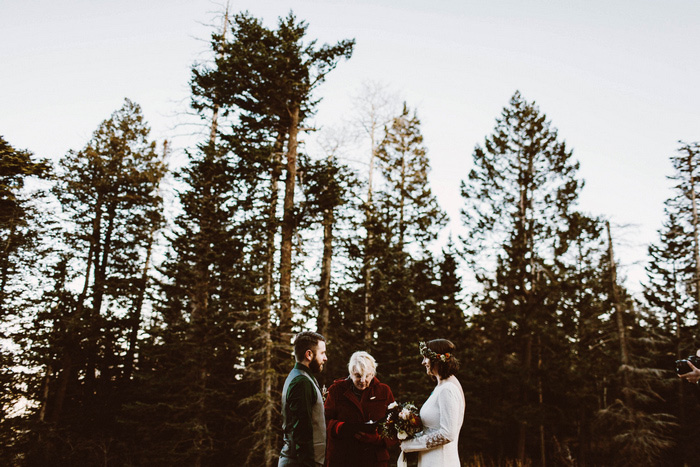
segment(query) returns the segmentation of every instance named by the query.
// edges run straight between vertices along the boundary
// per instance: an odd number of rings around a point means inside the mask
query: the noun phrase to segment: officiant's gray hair
[[[364,351],[356,351],[351,356],[348,365],[349,374],[352,375],[356,371],[362,375],[366,375],[370,373],[375,374],[377,366],[376,361],[370,354]]]

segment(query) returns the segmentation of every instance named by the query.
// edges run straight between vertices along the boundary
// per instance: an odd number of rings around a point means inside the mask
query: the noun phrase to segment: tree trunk
[[[616,264],[614,258],[613,246],[610,225],[606,220],[606,227],[609,245],[608,248],[608,256],[610,271],[610,282],[613,305],[615,309],[615,317],[619,335],[620,355],[623,386],[623,392],[625,395],[625,403],[629,402],[628,392],[625,390],[629,388],[628,366],[630,362],[629,351],[629,347],[624,319],[624,307],[622,303],[618,288],[616,270]]]
[[[197,388],[198,386],[196,405],[197,411],[194,417],[194,433],[195,457],[193,463],[194,467],[201,467],[207,450],[207,441],[208,429],[204,417],[206,406],[206,401],[205,397],[207,386],[207,370],[205,366],[200,366],[197,377]]]
[[[95,261],[94,280],[92,295],[92,305],[88,325],[88,333],[86,345],[86,353],[87,361],[85,375],[85,392],[88,397],[95,394],[97,387],[97,366],[99,341],[102,333],[99,326],[101,314],[101,308],[104,298],[107,270],[110,259],[112,238],[116,208],[113,200],[108,206],[106,221],[107,225],[105,230],[104,239],[100,244],[100,231],[97,238],[98,246],[95,253],[101,257]],[[108,375],[103,374],[106,379]]]
[[[197,362],[194,366],[193,385],[196,389],[197,398],[194,402],[195,412],[193,419],[194,425],[193,441],[195,453],[195,457],[193,461],[194,466],[198,467],[202,465],[203,458],[205,451],[207,427],[204,417],[206,406],[205,393],[206,395],[208,368],[208,355],[202,352],[209,333],[208,324],[210,312],[208,308],[211,284],[208,264],[201,260],[197,266],[198,270],[196,274],[198,279],[195,285],[192,300],[191,323],[189,333],[189,339],[194,343],[195,361]],[[203,257],[209,257],[208,251]],[[203,231],[208,227],[202,226]]]
[[[688,154],[686,161],[688,166],[690,191],[689,195],[692,205],[693,244],[695,267],[695,282],[696,316],[700,316],[700,255],[699,226],[697,204],[694,182],[694,174],[693,153],[689,147],[686,149]]]
[[[282,228],[280,267],[280,337],[285,342],[291,338],[292,320],[291,289],[292,256],[293,238],[295,227],[295,210],[294,199],[297,168],[297,141],[300,109],[298,105],[290,110],[291,120],[288,133],[288,144],[286,156],[286,170],[287,174],[285,184],[284,208]]]
[[[371,341],[372,318],[370,310],[370,306],[372,297],[372,272],[373,221],[373,177],[375,162],[377,151],[375,138],[376,124],[373,116],[370,128],[370,139],[371,149],[369,167],[367,202],[365,210],[365,216],[367,228],[367,236],[365,242],[365,248],[363,261],[364,277],[364,285],[362,334],[364,347],[368,347]]]
[[[332,208],[328,208],[324,210],[323,217],[324,238],[323,239],[323,252],[321,268],[321,281],[319,293],[319,303],[318,332],[325,336],[327,332],[329,321],[330,286],[331,278],[331,272],[333,248],[332,244],[333,240],[333,231],[334,213]]]
[[[541,371],[543,362],[542,361],[542,347],[541,338],[538,334],[537,341],[537,354],[538,358],[537,367],[538,373],[537,378],[538,402],[540,411],[544,413],[543,389],[543,385]],[[539,428],[539,432],[541,467],[546,467],[546,454],[545,431],[544,423],[540,422]]]
[[[263,405],[264,419],[262,447],[264,451],[264,465],[268,466],[272,464],[276,449],[273,427],[273,419],[276,402],[273,396],[273,391],[275,384],[273,359],[274,353],[274,342],[272,337],[273,287],[274,282],[273,278],[275,250],[275,239],[278,228],[277,210],[278,200],[278,188],[281,169],[281,154],[286,136],[284,131],[280,131],[273,149],[273,158],[270,185],[270,203],[268,211],[265,262],[263,271],[264,281],[264,299],[261,315],[260,329],[261,333],[261,342],[263,347],[261,389],[264,399]]]
[[[50,384],[52,372],[52,366],[49,364],[46,369],[42,384],[39,415],[39,421],[43,422],[46,421],[47,415],[47,410],[48,400],[50,393]]]
[[[48,418],[48,422],[56,424],[60,419],[66,396],[69,383],[74,376],[73,349],[68,347],[64,349],[64,354],[61,361],[61,371],[59,375],[57,384],[56,395],[50,408]]]
[[[531,304],[535,283],[534,245],[529,228],[528,215],[530,211],[530,187],[533,170],[533,156],[527,156],[527,163],[520,166],[520,195],[519,204],[518,227],[520,234],[516,241],[521,242],[521,258],[515,258],[519,269],[522,268],[522,278],[520,283],[522,302],[518,306],[526,312],[521,314],[520,319],[525,341],[523,364],[525,375],[525,381],[521,385],[520,396],[523,406],[527,405],[529,400],[528,393],[531,378],[532,360],[533,333],[529,324],[531,317],[525,314],[533,310]],[[518,459],[523,463],[526,458],[527,420],[522,420],[519,424],[517,449]],[[529,260],[530,264],[530,273],[526,277],[524,264]],[[522,164],[522,154],[519,154],[519,160]]]
[[[682,350],[682,322],[680,313],[676,311],[681,309],[678,303],[677,289],[678,279],[675,262],[674,260],[672,273],[673,295],[673,309],[676,310],[674,319],[675,323],[675,342],[676,360],[684,358]],[[678,408],[679,412],[679,426],[685,426],[686,421],[685,394],[683,380],[677,380],[679,404]]]
[[[148,271],[150,268],[150,264],[155,236],[158,227],[155,221],[151,226],[149,233],[145,260],[141,278],[139,282],[139,288],[129,320],[130,329],[129,330],[128,347],[125,359],[125,367],[123,377],[124,381],[128,381],[131,378],[134,366],[134,360],[136,349],[139,328],[142,314],[142,310],[148,284]],[[168,142],[166,139],[163,144],[163,161],[165,162],[168,152]]]
[[[51,409],[47,417],[49,422],[57,423],[60,417],[70,379],[74,372],[74,347],[72,343],[75,338],[79,338],[79,336],[69,336],[69,341],[63,348],[63,354],[60,367],[57,371],[58,375],[58,379],[54,396],[47,399],[51,401]],[[101,219],[103,199],[102,195],[98,195],[95,207],[95,216],[92,223],[92,232],[87,257],[87,262],[85,271],[83,288],[78,297],[74,319],[79,321],[87,318],[83,315],[95,257],[99,249],[99,233],[101,229]]]
[[[210,131],[210,137],[209,142],[212,148],[215,147],[218,125],[219,108],[218,97],[215,89],[215,94],[213,100],[212,119]],[[222,47],[225,43],[226,33],[228,28],[229,8],[229,4],[227,3],[223,22],[221,39],[219,43]],[[222,57],[220,50],[217,54],[217,59]]]
[[[130,330],[129,328],[128,346],[125,358],[123,378],[125,382],[131,379],[134,366],[134,362],[142,313],[143,305],[148,284],[148,271],[150,267],[150,263],[156,228],[155,224],[151,226],[144,265],[142,271],[142,275],[139,281],[139,289],[129,319]]]
[[[526,371],[526,380],[522,387],[520,396],[521,396],[522,405],[526,406],[528,402],[528,397],[527,393],[532,357],[532,336],[529,330],[526,336],[524,358],[524,367]],[[523,420],[519,422],[518,436],[517,455],[519,460],[524,463],[526,459],[526,448],[527,426],[527,422]]]
[[[191,294],[190,303],[190,323],[187,339],[194,344],[194,364],[192,370],[192,385],[196,388],[197,399],[193,401],[195,413],[192,420],[194,424],[192,439],[194,446],[194,458],[192,462],[195,467],[201,467],[206,450],[207,427],[204,417],[206,402],[205,396],[207,387],[209,356],[202,351],[209,335],[209,300],[212,288],[212,281],[209,262],[212,254],[212,246],[200,239],[201,255],[195,260],[194,269],[194,283]],[[200,232],[210,232],[211,219],[205,216],[200,218],[198,227]],[[206,204],[211,196],[211,180],[207,180],[202,187],[202,196]]]
[[[7,235],[7,240],[3,248],[2,260],[0,260],[0,312],[2,317],[5,318],[5,306],[6,289],[9,276],[10,262],[8,257],[10,248],[12,244],[12,240],[16,232],[17,226],[16,218],[9,222],[11,223],[11,228]]]
[[[404,264],[404,256],[403,258],[405,232],[406,228],[405,221],[406,187],[406,153],[402,153],[401,166],[400,198],[399,221],[399,250],[402,255],[401,258],[401,267],[403,270]]]

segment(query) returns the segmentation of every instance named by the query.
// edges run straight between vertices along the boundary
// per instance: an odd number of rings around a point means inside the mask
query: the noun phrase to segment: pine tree
[[[289,351],[293,325],[292,302],[293,241],[300,218],[296,187],[298,175],[298,136],[318,102],[312,94],[342,58],[350,58],[354,44],[352,40],[316,47],[315,42],[304,42],[308,25],[298,20],[291,14],[280,20],[277,29],[268,29],[257,19],[245,14],[234,15],[230,38],[224,41],[214,36],[214,47],[218,54],[214,68],[200,67],[194,70],[192,82],[195,109],[205,109],[217,106],[232,117],[230,126],[218,125],[222,141],[235,157],[236,182],[245,186],[243,194],[247,208],[259,213],[251,217],[259,232],[264,232],[264,244],[254,261],[264,264],[257,319],[251,319],[259,324],[253,344],[246,344],[246,380],[259,382],[261,388],[244,401],[252,403],[257,414],[251,436],[254,443],[251,455],[262,453],[261,464],[270,465],[277,452],[276,434],[278,425],[275,418],[282,373],[287,370],[290,362]],[[274,265],[279,253],[279,269]]]
[[[641,312],[635,309],[632,301],[619,286],[617,276],[617,266],[614,256],[613,241],[609,223],[606,223],[608,242],[608,267],[606,271],[610,286],[609,297],[615,324],[614,340],[618,347],[618,368],[613,377],[611,392],[615,398],[614,402],[600,410],[597,415],[600,439],[599,446],[613,465],[623,465],[660,462],[667,454],[674,443],[671,434],[676,427],[674,417],[658,407],[663,400],[659,392],[660,385],[659,376],[663,372],[649,365],[660,341],[654,338],[654,333],[642,328],[639,323],[642,319],[650,323],[653,330],[655,317],[651,315],[644,316]]]
[[[587,465],[592,458],[594,432],[593,425],[596,412],[609,404],[610,381],[618,367],[618,355],[613,336],[615,331],[607,317],[610,312],[608,296],[610,288],[605,274],[607,262],[607,247],[604,241],[602,220],[574,212],[569,230],[563,233],[571,244],[566,254],[556,259],[558,274],[567,278],[562,283],[561,310],[560,315],[562,332],[572,344],[561,349],[559,376],[562,383],[552,394],[559,392],[558,400],[553,404],[562,414],[556,435],[555,456],[558,452],[574,457],[580,465]]]
[[[371,254],[377,270],[372,283],[372,303],[370,307],[373,311],[372,328],[376,336],[372,347],[376,354],[392,359],[384,365],[392,370],[385,376],[397,398],[416,401],[425,397],[430,384],[417,363],[419,341],[425,334],[426,309],[421,288],[429,288],[435,279],[431,265],[431,256],[427,249],[445,223],[446,217],[440,209],[428,183],[429,164],[417,115],[404,105],[401,114],[394,119],[378,149],[379,171],[383,180],[376,190],[374,223],[368,233],[373,239]],[[424,387],[411,383],[422,380],[426,383]]]
[[[282,335],[289,337],[291,332],[291,289],[292,239],[295,227],[294,202],[297,166],[298,134],[303,123],[313,112],[318,101],[313,99],[312,93],[342,58],[350,58],[354,44],[352,40],[343,41],[331,46],[326,45],[316,48],[314,41],[307,45],[303,41],[308,27],[306,23],[297,21],[293,14],[279,21],[278,30],[270,30],[262,26],[260,21],[245,14],[234,16],[233,38],[223,45],[222,55],[213,70],[195,70],[193,89],[196,96],[213,96],[223,106],[237,113],[243,125],[259,134],[263,138],[272,136],[277,143],[276,152],[284,151],[285,159],[284,167],[286,175],[284,192],[280,268],[280,324]],[[233,138],[239,139],[238,135],[232,134]]]
[[[670,157],[675,172],[668,178],[675,182],[673,195],[665,203],[665,222],[658,232],[658,242],[649,246],[649,262],[646,267],[647,281],[644,285],[644,296],[648,307],[661,322],[661,328],[668,343],[665,348],[665,365],[669,360],[685,358],[694,353],[700,345],[697,334],[698,300],[698,236],[698,217],[697,212],[699,147],[697,143],[681,143],[677,154]],[[688,462],[695,455],[687,447],[687,441],[694,438],[700,427],[697,422],[698,414],[695,405],[695,388],[681,380],[675,380],[673,391],[667,392],[665,396],[670,402],[670,412],[676,416],[680,425],[677,436],[679,445],[684,447],[676,449],[682,461]]]
[[[311,161],[302,164],[304,179],[303,187],[306,200],[301,206],[301,210],[304,214],[302,227],[316,223],[320,224],[322,231],[322,251],[320,263],[320,273],[317,297],[311,301],[317,303],[317,332],[327,337],[330,328],[331,314],[333,257],[338,255],[338,225],[344,222],[343,208],[350,202],[349,197],[351,187],[357,185],[355,176],[348,167],[340,163],[337,157],[331,152],[326,159],[315,162]]]
[[[467,324],[462,306],[462,290],[461,279],[458,273],[457,255],[454,250],[454,246],[451,242],[443,252],[442,258],[438,265],[437,284],[432,298],[433,304],[428,317],[429,329],[434,330],[434,336],[426,336],[431,339],[444,336],[453,342],[460,351],[464,351],[468,344],[465,333]]]
[[[152,142],[148,140],[149,132],[138,105],[127,99],[122,107],[100,125],[85,148],[77,152],[71,151],[60,161],[54,193],[66,215],[66,228],[49,275],[56,287],[44,296],[45,309],[36,315],[32,323],[36,347],[44,349],[42,354],[35,353],[25,364],[40,367],[45,374],[38,410],[32,415],[49,424],[49,435],[61,437],[53,456],[49,445],[47,455],[56,458],[56,462],[91,462],[109,456],[115,428],[114,423],[120,404],[120,393],[127,357],[132,358],[125,343],[134,323],[125,310],[133,309],[143,296],[144,269],[154,233],[161,221],[161,199],[158,189],[165,167]],[[78,281],[80,289],[74,293],[72,284]]]
[[[247,250],[244,242],[247,235],[238,231],[235,221],[241,219],[240,205],[235,201],[239,194],[232,179],[232,170],[227,157],[211,145],[205,145],[180,175],[187,188],[179,195],[183,213],[176,218],[176,229],[171,240],[172,249],[161,269],[166,278],[162,285],[162,302],[156,305],[157,321],[150,331],[154,338],[133,390],[141,393],[129,408],[124,424],[138,434],[135,441],[139,449],[140,462],[151,463],[202,465],[216,464],[231,455],[235,444],[229,443],[230,429],[237,420],[237,403],[243,392],[234,388],[242,373],[237,364],[244,358],[240,335],[250,331],[243,324],[254,289],[245,267]]]
[[[473,319],[482,345],[479,357],[485,364],[504,370],[486,380],[480,391],[489,391],[500,410],[494,419],[508,420],[518,426],[517,432],[494,426],[498,437],[514,439],[515,452],[500,452],[524,461],[526,457],[535,455],[545,462],[548,423],[547,419],[549,390],[558,386],[551,378],[561,357],[556,353],[565,346],[558,328],[558,309],[562,278],[556,276],[554,258],[568,251],[569,245],[560,233],[568,230],[581,182],[575,177],[578,167],[565,143],[559,141],[557,132],[535,104],[526,102],[517,91],[496,122],[494,133],[485,139],[484,147],[476,146],[473,156],[474,166],[461,188],[465,203],[463,218],[468,230],[463,242],[465,252],[483,288],[475,300],[481,314]],[[508,442],[497,449],[506,449]]]
[[[373,249],[374,201],[374,175],[378,157],[378,147],[392,121],[394,114],[392,109],[395,105],[394,97],[389,95],[384,86],[375,82],[368,82],[363,85],[362,92],[356,102],[358,113],[355,121],[369,139],[370,149],[367,176],[367,195],[363,205],[364,215],[364,229],[367,233],[364,237],[363,246],[364,255],[362,273],[364,277],[364,285],[363,290],[364,298],[362,322],[360,323],[362,343],[368,346],[371,340],[372,314],[370,310],[370,304],[372,300],[372,278],[374,271],[373,257],[370,253]]]
[[[30,202],[32,194],[25,189],[26,181],[32,177],[44,178],[48,176],[49,165],[47,161],[36,161],[30,152],[17,150],[0,136],[0,243],[2,247],[0,251],[0,307],[2,319],[6,320],[11,301],[16,298],[18,291],[16,281],[22,282],[17,273],[26,266],[21,259],[23,251],[32,251],[36,245],[32,222],[36,209]]]
[[[50,164],[44,160],[38,160],[30,152],[16,149],[0,136],[0,342],[0,409],[2,413],[0,424],[0,462],[9,465],[16,463],[16,455],[23,431],[17,424],[18,418],[11,418],[27,392],[26,387],[34,382],[30,371],[22,370],[19,352],[7,344],[15,335],[18,324],[25,322],[31,315],[30,302],[36,298],[35,281],[39,276],[38,264],[44,259],[41,233],[44,229],[43,210],[38,206],[46,200],[46,194],[43,189],[28,187],[30,180],[50,178]]]

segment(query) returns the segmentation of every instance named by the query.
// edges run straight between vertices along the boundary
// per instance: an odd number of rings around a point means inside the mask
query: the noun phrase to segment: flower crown
[[[445,362],[451,358],[451,354],[449,353],[441,354],[437,353],[429,348],[425,342],[419,342],[420,351],[421,355],[432,360],[440,360],[443,362]]]

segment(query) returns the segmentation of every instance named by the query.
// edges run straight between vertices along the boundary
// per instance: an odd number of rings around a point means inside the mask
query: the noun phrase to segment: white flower
[[[399,430],[397,434],[397,438],[400,440],[405,440],[408,436],[408,435],[405,431]]]
[[[399,414],[399,418],[406,420],[408,419],[411,413],[407,408],[403,408]]]
[[[394,401],[395,402],[393,402],[387,406],[387,409],[392,409],[398,406],[398,403]]]

